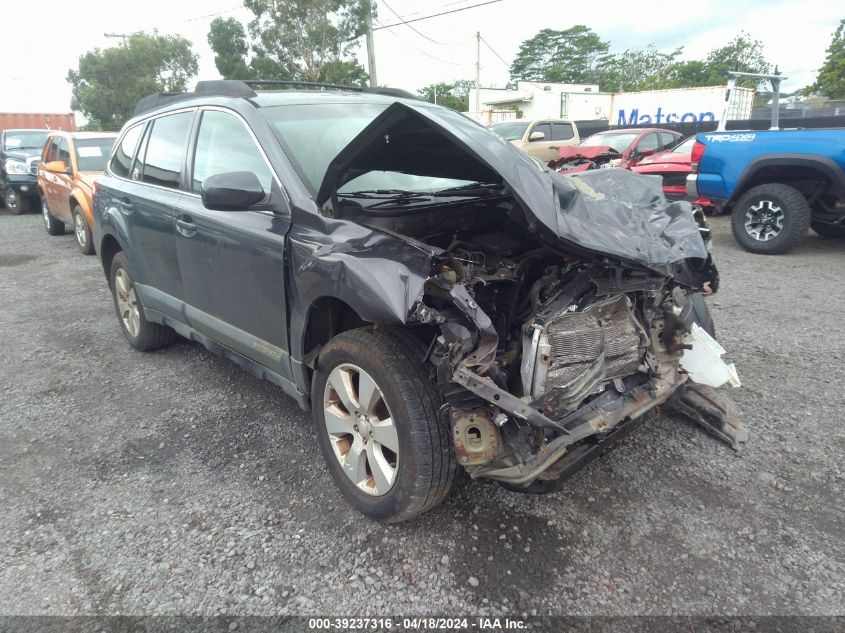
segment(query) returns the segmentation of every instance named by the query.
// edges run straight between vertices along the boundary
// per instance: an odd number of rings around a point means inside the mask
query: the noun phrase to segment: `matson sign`
[[[656,125],[683,122],[714,121],[719,120],[725,105],[725,96],[726,86],[709,87],[624,93],[617,93],[612,96],[611,107],[611,125]],[[730,118],[746,118],[750,115],[751,99],[737,99],[738,95],[734,95],[733,102],[741,104],[739,110],[731,113]],[[751,90],[745,90],[751,95]],[[741,103],[746,101],[747,105]]]

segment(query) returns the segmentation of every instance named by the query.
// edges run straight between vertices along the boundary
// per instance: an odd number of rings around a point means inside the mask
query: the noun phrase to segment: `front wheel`
[[[79,206],[73,206],[72,215],[75,235],[81,252],[85,255],[90,255],[94,253],[92,233],[87,221],[83,215]]]
[[[7,209],[11,214],[15,215],[26,214],[29,210],[29,198],[18,193],[15,189],[10,186],[7,186],[4,191],[3,197],[4,203]]]
[[[344,332],[330,341],[320,354],[312,383],[311,399],[317,438],[334,481],[346,499],[362,513],[380,521],[395,523],[410,519],[433,508],[446,498],[456,477],[457,465],[447,424],[438,414],[443,399],[422,361],[426,350],[416,339],[400,328],[382,327],[378,329],[360,329]]]
[[[733,209],[732,220],[732,228],[736,241],[747,251],[760,254],[779,254],[787,252],[807,233],[811,218],[811,209],[804,196],[796,189],[788,185],[773,183],[768,183],[751,188],[739,200]]]

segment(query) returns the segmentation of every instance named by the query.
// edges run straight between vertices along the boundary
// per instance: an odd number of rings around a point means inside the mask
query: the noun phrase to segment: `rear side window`
[[[120,177],[128,177],[131,165],[144,125],[140,124],[128,130],[121,141],[115,153],[110,165],[110,169],[113,174]]]
[[[659,132],[660,140],[660,144],[661,148],[668,149],[676,145],[680,137],[666,132]]]
[[[551,126],[552,131],[551,140],[569,140],[575,137],[572,125],[567,123],[552,123]]]
[[[195,150],[192,181],[192,190],[196,193],[200,193],[202,183],[207,177],[227,172],[244,171],[255,173],[266,194],[271,191],[272,174],[254,140],[242,123],[235,117],[224,112],[208,110],[203,113]]]
[[[190,111],[159,117],[153,121],[152,129],[149,135],[143,164],[140,168],[143,182],[159,186],[179,189],[184,151],[194,112]]]

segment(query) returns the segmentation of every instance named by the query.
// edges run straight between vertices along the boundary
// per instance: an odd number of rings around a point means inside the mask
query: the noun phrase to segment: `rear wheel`
[[[113,294],[115,308],[124,334],[131,346],[140,351],[149,351],[169,345],[176,337],[176,333],[169,327],[147,321],[144,314],[143,307],[136,292],[134,281],[130,271],[128,259],[122,251],[115,255],[111,266],[110,283]]]
[[[81,252],[85,255],[90,255],[94,253],[92,232],[79,206],[73,206],[72,215],[75,235]]]
[[[845,225],[822,222],[814,219],[811,223],[811,228],[821,237],[827,239],[832,239],[845,238]]]
[[[10,186],[7,186],[4,191],[3,199],[6,207],[12,215],[26,214],[29,210],[30,204],[29,198],[18,193],[15,189]]]
[[[55,218],[50,211],[47,204],[46,199],[42,197],[41,200],[42,215],[46,230],[49,235],[54,236],[63,235],[65,231],[65,223]]]
[[[359,511],[379,521],[394,523],[410,519],[433,508],[445,499],[455,479],[457,467],[448,426],[437,414],[443,400],[422,359],[426,352],[417,340],[399,328],[349,330],[332,339],[321,352],[313,379],[311,400],[317,437],[332,477],[346,499]]]
[[[735,205],[732,216],[732,228],[736,241],[747,251],[760,254],[779,254],[787,252],[806,234],[810,224],[811,210],[804,196],[796,189],[788,185],[772,183],[755,186],[746,192]]]

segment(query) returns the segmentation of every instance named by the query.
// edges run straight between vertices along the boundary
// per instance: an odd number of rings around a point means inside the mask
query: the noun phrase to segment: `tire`
[[[810,225],[814,232],[824,239],[840,239],[845,238],[845,225],[840,224],[836,225],[815,220],[810,223]]]
[[[439,416],[442,397],[422,359],[426,353],[419,341],[400,328],[387,326],[377,329],[365,328],[347,331],[337,336],[326,345],[319,356],[313,380],[311,401],[317,438],[335,483],[349,503],[365,515],[382,522],[395,523],[411,519],[435,507],[447,497],[456,477],[457,463],[448,426]],[[360,398],[358,388],[366,378],[376,385],[370,407],[354,406]],[[349,459],[349,454],[357,445],[360,458],[355,462]],[[393,423],[392,435],[389,426],[380,426],[378,422],[389,418]],[[352,394],[340,395],[344,384],[352,385]],[[380,478],[376,477],[371,464],[387,464],[379,468]],[[326,422],[328,413],[329,425],[340,432],[330,432]],[[352,403],[347,410],[344,399]],[[395,453],[387,444],[395,446]]]
[[[55,218],[50,211],[47,204],[46,199],[42,197],[41,200],[42,216],[47,233],[52,236],[56,236],[63,235],[65,231],[65,223]]]
[[[736,241],[747,251],[760,254],[781,254],[790,250],[807,233],[811,218],[811,210],[804,196],[796,189],[788,185],[772,183],[755,186],[743,194],[733,209],[732,218],[732,228]]]
[[[13,215],[21,215],[29,212],[30,208],[30,202],[29,198],[18,193],[12,187],[8,186],[4,189],[3,196],[4,203],[8,211]]]
[[[150,322],[146,320],[140,300],[135,292],[134,279],[131,274],[128,260],[124,252],[118,252],[112,262],[109,280],[118,319],[125,337],[132,347],[139,351],[149,351],[164,347],[172,343],[177,335],[172,329],[166,326]]]
[[[79,206],[75,205],[72,210],[73,227],[77,242],[79,246],[80,250],[83,255],[91,255],[94,253],[93,238],[92,232]]]

